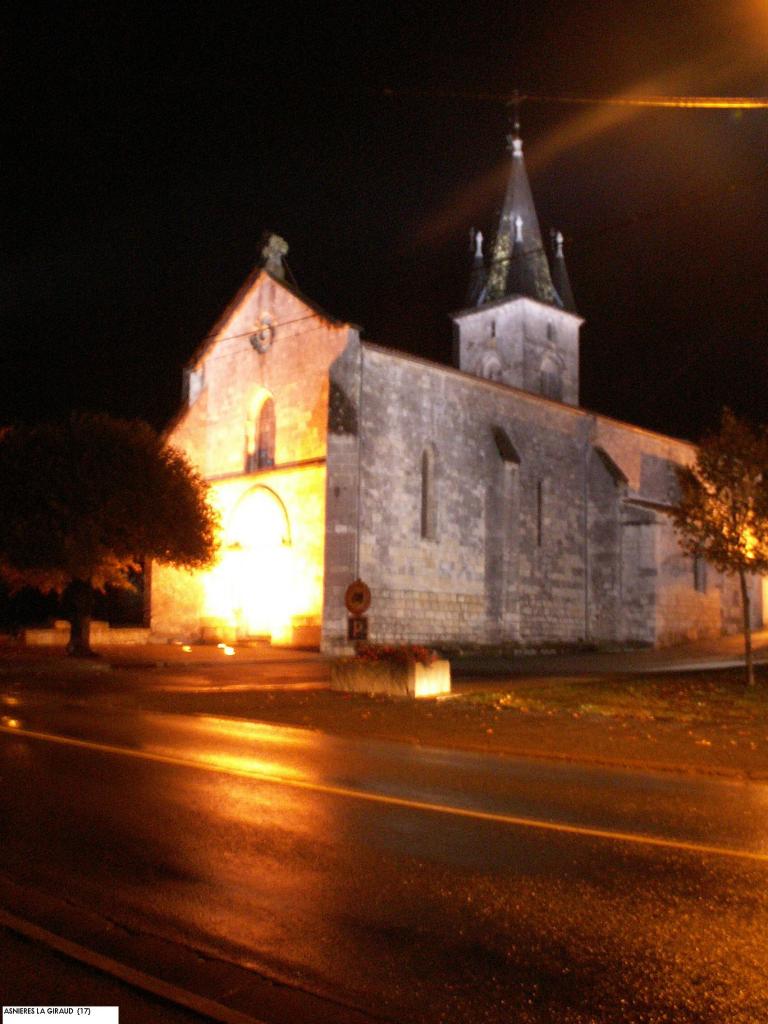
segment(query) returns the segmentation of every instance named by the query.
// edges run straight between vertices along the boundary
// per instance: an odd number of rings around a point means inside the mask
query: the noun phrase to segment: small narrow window
[[[434,540],[436,536],[436,525],[437,515],[435,495],[434,462],[434,453],[431,448],[427,448],[422,452],[421,463],[421,517],[420,530],[422,539]]]
[[[495,339],[496,335],[496,322],[493,318],[490,322],[490,337]]]
[[[548,341],[552,341],[556,339],[556,333],[554,325],[551,321],[547,321],[546,336]]]
[[[536,543],[538,547],[542,547],[543,537],[543,482],[538,480],[536,486]]]
[[[707,569],[706,560],[700,555],[693,556],[693,574],[694,588],[696,592],[703,593],[707,593]]]

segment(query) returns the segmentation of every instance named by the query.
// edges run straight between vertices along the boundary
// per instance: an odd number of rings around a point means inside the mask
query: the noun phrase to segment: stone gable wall
[[[657,562],[658,571],[657,582],[656,630],[655,641],[657,645],[664,646],[719,634],[721,630],[721,618],[720,609],[723,585],[728,589],[728,581],[721,579],[712,567],[707,567],[707,587],[705,592],[696,592],[694,585],[694,559],[683,552],[670,525],[660,517],[656,528]]]
[[[594,443],[603,448],[625,475],[628,481],[628,493],[660,502],[668,502],[675,497],[669,486],[673,478],[671,467],[674,463],[686,465],[695,461],[696,447],[688,442],[661,435],[596,415],[594,419],[595,425]]]
[[[333,323],[271,277],[262,272],[216,329],[216,334],[187,373],[188,404],[169,434],[169,441],[182,449],[211,485],[213,503],[221,510],[223,543],[226,547],[228,523],[238,500],[254,487],[265,486],[284,504],[290,526],[291,550],[285,561],[292,573],[288,588],[284,580],[282,602],[294,601],[296,617],[320,630],[324,570],[325,470],[329,408],[328,367],[349,342],[350,327]],[[157,567],[152,577],[152,626],[158,634],[194,636],[206,620],[220,615],[212,606],[223,602],[211,596],[217,585],[210,574],[190,574]],[[275,401],[275,467],[248,468],[246,456],[253,449],[260,405],[268,395]],[[274,588],[277,582],[261,578],[249,568],[253,588]],[[250,341],[258,329],[265,352],[259,352]]]
[[[189,451],[207,478],[243,472],[249,431],[253,430],[254,404],[267,392],[274,398],[276,419],[276,464],[319,458],[325,455],[328,403],[327,368],[347,343],[347,327],[332,324],[267,275],[261,275],[236,309],[218,329],[216,337],[199,358],[193,371],[199,381],[199,393],[170,436],[171,440]],[[265,353],[255,350],[249,339],[266,316],[272,325],[271,345]]]

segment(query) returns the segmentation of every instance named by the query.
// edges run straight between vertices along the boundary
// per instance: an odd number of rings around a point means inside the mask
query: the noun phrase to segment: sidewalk
[[[743,664],[743,635],[734,635],[698,641],[660,649],[621,650],[606,652],[555,652],[527,653],[523,651],[507,654],[461,652],[451,656],[454,675],[475,676],[538,675],[561,674],[572,675],[611,672],[659,672],[717,667],[731,667]],[[172,642],[130,645],[94,645],[103,660],[92,664],[95,670],[105,662],[116,668],[209,667],[228,664],[257,664],[267,662],[296,663],[326,663],[327,659],[316,650],[273,647],[266,642],[235,644],[233,656],[225,654],[225,645],[199,644],[189,645]],[[33,665],[42,663],[71,664],[64,654],[63,647],[25,647],[0,636],[0,669],[9,663]],[[768,663],[768,627],[751,634],[756,662]],[[88,664],[79,660],[78,665],[82,667]]]

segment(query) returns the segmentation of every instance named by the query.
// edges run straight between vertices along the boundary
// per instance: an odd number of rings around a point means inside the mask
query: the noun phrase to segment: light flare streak
[[[681,109],[760,110],[768,108],[768,97],[749,97],[686,95],[681,91],[699,79],[701,69],[697,62],[687,62],[664,73],[645,78],[613,96],[591,96],[546,95],[533,93],[507,94],[464,94],[464,98],[508,104],[527,102],[568,105],[583,108],[574,112],[526,151],[526,162],[529,175],[551,164],[564,153],[588,143],[642,115],[643,111],[656,108]],[[493,168],[455,193],[446,205],[421,226],[418,237],[422,245],[431,246],[443,242],[455,232],[460,225],[470,224],[503,188],[508,175],[508,160],[506,156]],[[728,81],[735,63],[721,57],[710,62],[709,78],[712,85]],[[459,98],[461,94],[453,93],[451,98]],[[670,95],[663,95],[668,88]]]
[[[739,110],[768,109],[768,97],[685,96],[662,96],[622,95],[611,97],[583,97],[563,95],[553,96],[526,94],[519,97],[520,102],[527,100],[538,102],[572,105],[611,106],[656,108],[703,109],[734,109]]]

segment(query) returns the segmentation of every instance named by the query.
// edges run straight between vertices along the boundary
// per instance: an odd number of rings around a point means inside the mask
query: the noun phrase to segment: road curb
[[[267,1024],[264,1020],[229,1008],[218,1002],[198,995],[174,985],[57,935],[38,925],[20,918],[0,908],[0,925],[32,941],[43,945],[68,958],[95,969],[116,979],[121,982],[211,1019],[222,1024]]]
[[[313,989],[306,978],[304,985],[282,973],[278,962],[262,969],[225,957],[218,950],[179,940],[111,916],[84,905],[78,905],[0,873],[0,927],[56,954],[99,972],[115,981],[222,1024],[294,1024],[298,1021],[311,1021],[315,1024],[392,1024],[388,1019],[336,998],[332,992]]]

